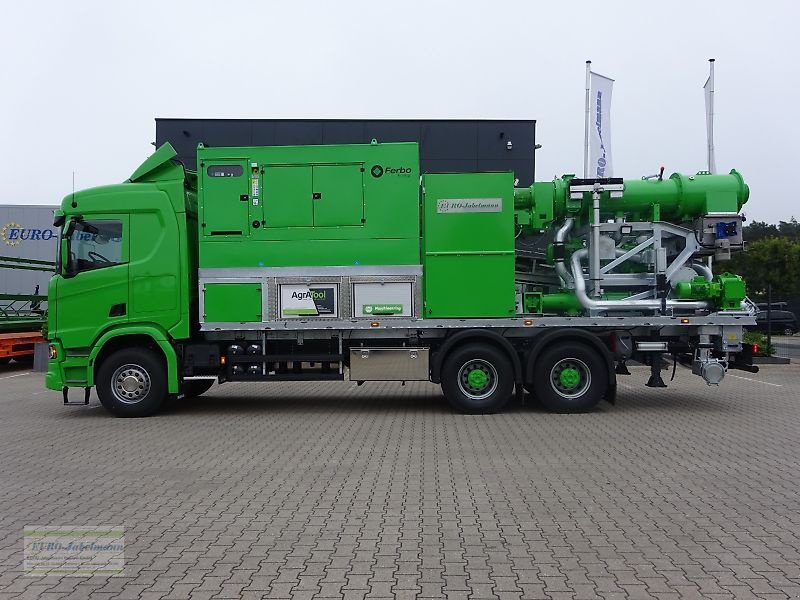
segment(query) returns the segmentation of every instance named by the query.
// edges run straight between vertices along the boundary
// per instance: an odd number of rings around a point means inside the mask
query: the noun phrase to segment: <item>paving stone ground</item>
[[[43,391],[41,375],[10,369],[0,372],[0,598],[74,599],[395,598],[511,599],[526,598],[800,598],[800,365],[730,375],[720,388],[712,388],[682,369],[666,391],[644,388],[648,370],[637,368],[621,382],[616,407],[604,404],[591,414],[553,415],[529,405],[516,405],[495,416],[466,416],[452,413],[436,386],[429,384],[224,384],[196,401],[176,402],[155,418],[113,419],[93,399],[89,407],[61,407],[59,394]],[[26,577],[22,570],[22,532],[25,525],[124,525],[126,565],[123,577]]]

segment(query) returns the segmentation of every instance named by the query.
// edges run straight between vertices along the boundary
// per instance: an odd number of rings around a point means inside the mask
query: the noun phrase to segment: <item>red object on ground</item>
[[[34,347],[37,342],[45,341],[40,332],[35,332],[20,332],[0,333],[0,360],[7,358],[15,358],[32,357],[34,352]]]

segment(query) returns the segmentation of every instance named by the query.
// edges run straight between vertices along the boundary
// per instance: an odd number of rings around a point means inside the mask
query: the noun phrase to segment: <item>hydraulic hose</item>
[[[574,218],[567,218],[564,223],[557,231],[555,235],[555,246],[556,250],[555,265],[555,270],[562,282],[565,288],[572,289],[574,286],[573,278],[565,264],[564,244],[574,224]]]
[[[706,281],[712,281],[714,276],[712,270],[707,266],[701,263],[697,262],[693,262],[690,266],[694,269],[697,274],[703,276]]]

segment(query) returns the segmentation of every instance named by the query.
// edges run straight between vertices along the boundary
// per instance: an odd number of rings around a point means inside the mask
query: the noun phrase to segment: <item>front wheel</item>
[[[609,383],[608,368],[603,357],[598,351],[578,343],[562,343],[544,351],[537,357],[534,369],[534,378],[538,400],[549,410],[555,412],[583,412],[595,407],[605,396]]]
[[[470,344],[452,351],[445,359],[442,370],[441,384],[445,396],[450,404],[459,411],[474,414],[487,414],[499,411],[509,400],[513,391],[514,383],[513,367],[508,357],[500,350],[492,346],[481,344]]]
[[[166,370],[162,360],[151,350],[139,348],[117,350],[105,359],[98,369],[96,385],[97,393],[101,403],[109,412],[119,417],[139,417],[150,416],[159,410],[165,401],[167,394]]]

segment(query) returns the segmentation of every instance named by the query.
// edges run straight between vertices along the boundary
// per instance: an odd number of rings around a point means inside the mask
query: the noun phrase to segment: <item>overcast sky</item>
[[[614,175],[633,178],[656,172],[661,164],[671,171],[692,172],[706,168],[703,86],[708,73],[708,58],[716,58],[716,160],[719,173],[737,168],[751,186],[751,199],[745,209],[749,219],[776,221],[800,215],[794,184],[800,134],[798,79],[800,3],[791,0],[631,2],[622,0],[541,2],[527,1],[299,1],[252,2],[82,1],[5,2],[0,27],[3,72],[0,99],[0,172],[3,176],[0,203],[58,204],[71,189],[74,170],[77,189],[125,180],[153,149],[156,117],[229,118],[465,118],[536,119],[538,136],[537,181],[582,169],[585,60],[592,59],[595,70],[616,80],[612,108]]]

